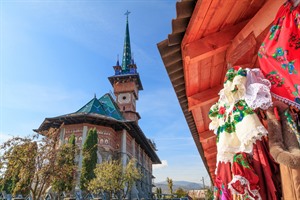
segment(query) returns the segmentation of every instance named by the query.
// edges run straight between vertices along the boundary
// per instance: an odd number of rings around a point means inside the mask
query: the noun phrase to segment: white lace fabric
[[[260,69],[256,68],[254,69],[247,69],[247,78],[246,87],[245,100],[249,107],[253,109],[254,110],[258,108],[265,110],[272,106],[272,97],[270,91],[271,85],[270,81],[266,79],[260,70]]]

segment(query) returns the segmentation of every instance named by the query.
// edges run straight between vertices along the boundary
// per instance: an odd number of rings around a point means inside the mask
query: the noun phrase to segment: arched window
[[[102,163],[102,157],[99,151],[97,151],[97,162],[98,164]]]

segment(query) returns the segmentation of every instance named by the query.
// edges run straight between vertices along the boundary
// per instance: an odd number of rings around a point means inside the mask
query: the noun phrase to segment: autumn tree
[[[118,195],[124,200],[127,195],[129,191],[131,191],[133,185],[136,181],[141,179],[142,175],[136,166],[136,161],[132,158],[124,169],[120,161],[116,160],[107,161],[97,165],[95,172],[96,177],[91,181],[88,188],[92,191],[96,193],[103,192],[107,192],[111,198],[113,194]]]
[[[55,168],[63,168],[68,170],[63,170],[60,172],[54,175],[52,183],[53,190],[60,193],[61,192],[65,191],[66,192],[71,192],[73,188],[75,185],[75,174],[77,166],[75,162],[75,157],[77,149],[76,147],[75,140],[75,136],[76,135],[72,134],[69,139],[68,143],[61,145],[61,146],[58,152],[55,162]],[[63,172],[64,174],[60,173]]]
[[[6,187],[12,194],[26,194],[30,193],[33,200],[41,199],[45,193],[46,189],[50,187],[52,181],[57,174],[60,174],[62,179],[67,178],[67,175],[70,170],[69,165],[62,168],[56,165],[56,160],[60,151],[58,147],[57,137],[58,131],[56,130],[52,130],[47,137],[42,137],[40,140],[37,136],[21,138],[22,137],[16,137],[9,140],[0,146],[0,152],[4,153],[0,157],[0,163],[1,169],[0,169],[2,176],[0,184],[2,188]]]
[[[96,129],[90,129],[89,131],[86,139],[83,146],[83,157],[81,173],[80,182],[80,187],[82,190],[86,190],[89,183],[95,176],[94,169],[96,168],[97,160],[97,148],[98,138]]]
[[[37,152],[37,143],[27,139],[22,140],[24,141],[10,147],[10,144],[6,143],[8,148],[5,152],[1,161],[4,169],[4,173],[1,185],[2,185],[2,189],[9,193],[15,194],[17,193],[27,195],[30,188],[30,184],[32,180],[35,164],[35,159]]]
[[[187,194],[187,190],[186,192],[183,188],[179,187],[175,192],[175,193],[177,196],[177,198],[186,197],[188,193]]]
[[[173,180],[168,177],[167,178],[167,182],[169,190],[169,191],[172,197],[173,191]]]

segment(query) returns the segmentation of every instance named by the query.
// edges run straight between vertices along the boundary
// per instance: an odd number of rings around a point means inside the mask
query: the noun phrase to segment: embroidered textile
[[[247,71],[239,67],[234,67],[236,68],[229,69],[225,76],[224,87],[220,92],[220,98],[218,102],[212,106],[209,112],[209,118],[212,120],[209,126],[210,130],[214,130],[217,136],[217,162],[231,162],[235,153],[242,152],[252,153],[253,143],[258,140],[263,136],[267,134],[267,130],[263,126],[254,111],[249,107],[244,99],[246,93]],[[252,79],[249,83],[254,84],[256,80]]]
[[[274,97],[284,102],[294,106],[300,108],[300,32],[300,6],[294,7],[290,2],[286,2],[279,10],[270,31],[261,46],[258,53],[260,68],[267,78],[271,83],[271,92]]]
[[[258,191],[259,190],[258,181],[259,183],[259,178],[249,163],[246,153],[239,153],[234,156],[232,167],[233,178],[231,182],[229,183],[228,187],[232,194],[236,194],[242,196],[242,199],[252,200],[261,199],[261,197]]]

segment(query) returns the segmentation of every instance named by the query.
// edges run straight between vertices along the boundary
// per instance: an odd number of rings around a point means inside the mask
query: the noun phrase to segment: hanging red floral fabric
[[[259,178],[258,176],[251,165],[248,158],[248,154],[244,153],[239,153],[234,156],[232,167],[233,178],[232,181],[228,184],[228,188],[229,188],[232,194],[238,195],[244,200],[254,200],[258,199],[261,200],[261,197],[259,193],[259,188],[258,184],[259,182]]]
[[[300,108],[300,32],[300,6],[294,7],[289,1],[280,7],[270,31],[260,47],[258,54],[261,69],[267,79],[269,79],[272,85],[271,88],[272,96],[284,102],[297,107]]]

